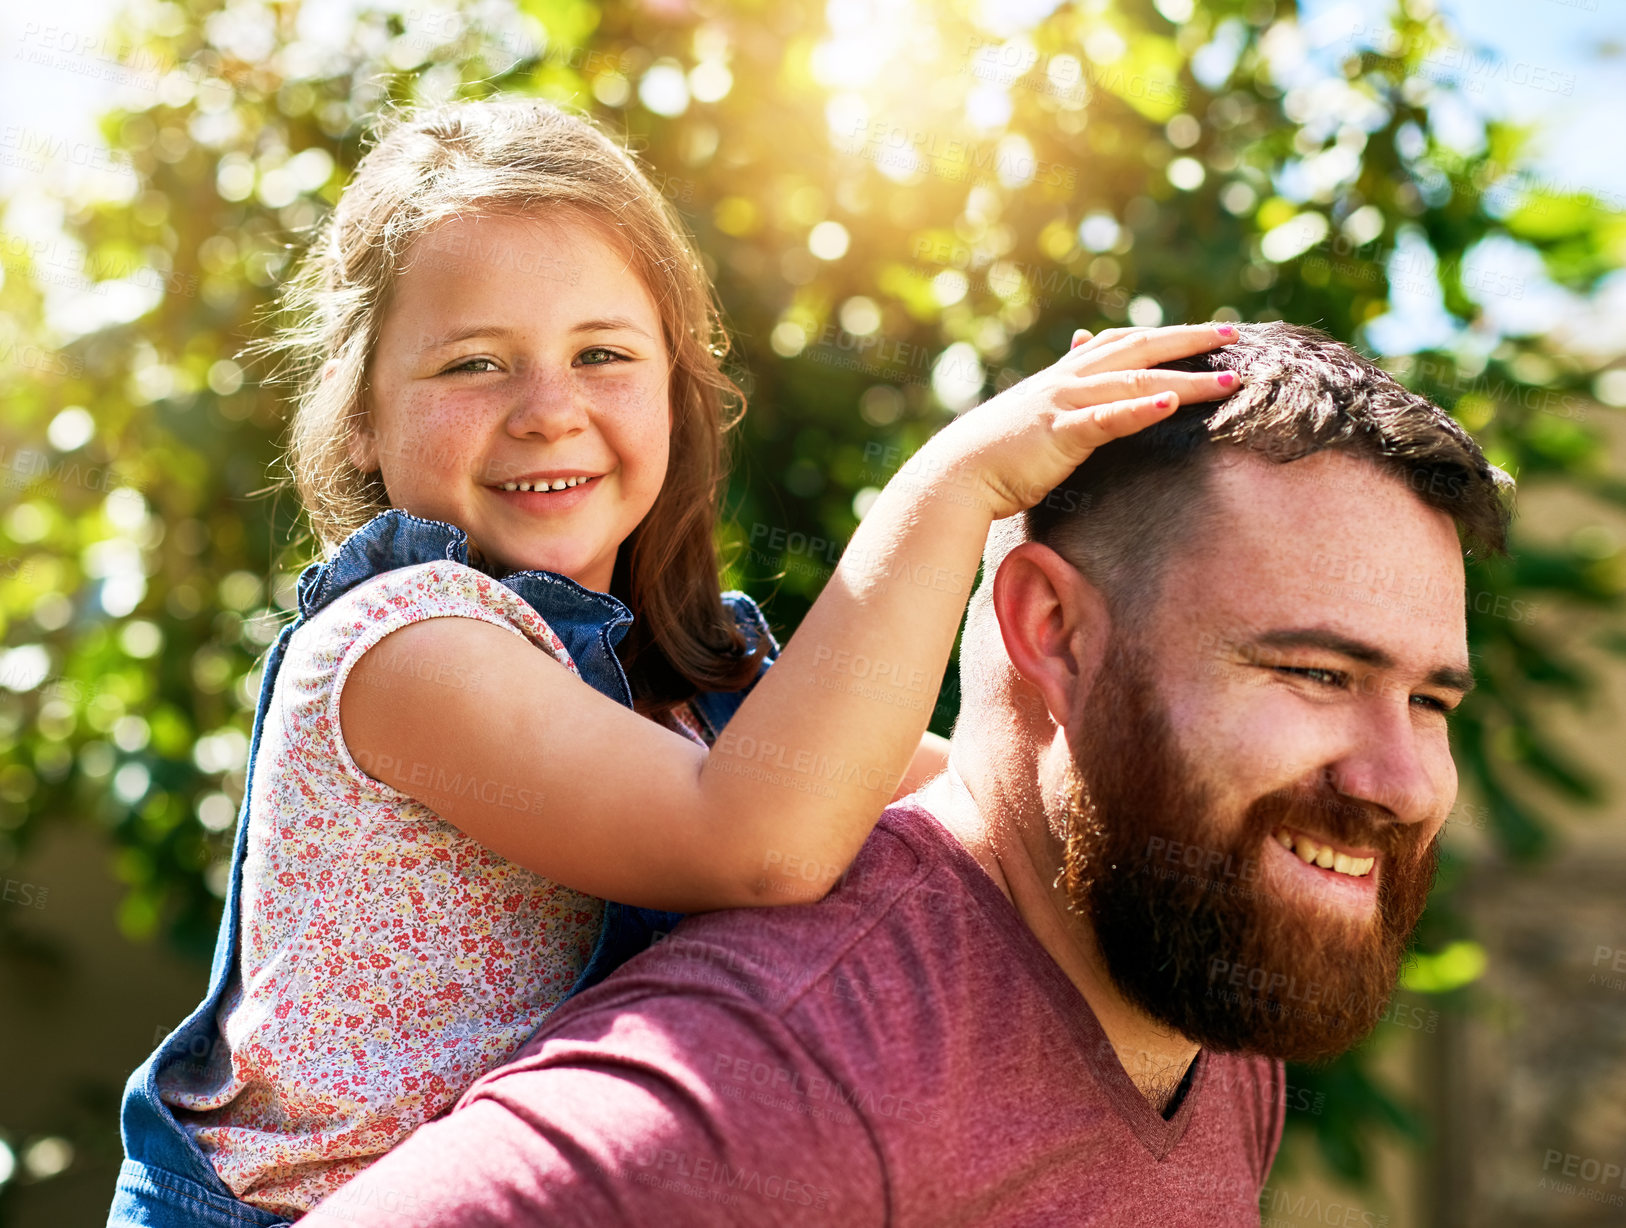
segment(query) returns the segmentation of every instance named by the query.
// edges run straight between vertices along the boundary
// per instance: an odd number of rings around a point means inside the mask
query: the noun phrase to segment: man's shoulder
[[[941,1070],[923,1068],[921,1050],[967,1065],[992,1042],[988,1005],[997,996],[991,981],[1015,975],[1002,927],[1020,920],[997,917],[996,903],[1010,906],[972,858],[930,814],[913,806],[890,808],[838,885],[818,904],[728,911],[692,916],[597,985],[566,1001],[514,1057],[473,1084],[461,1108],[485,1099],[527,1112],[548,1079],[599,1071],[622,1093],[632,1084],[653,1097],[707,1107],[711,1127],[741,1137],[784,1134],[787,1119],[817,1133],[842,1154],[873,1156],[879,1137],[929,1136],[947,1120],[961,1083],[945,1084]]]
[[[770,1010],[790,1009],[836,966],[861,956],[866,945],[883,943],[886,929],[913,924],[922,910],[940,906],[944,895],[959,891],[953,839],[928,812],[907,803],[888,808],[853,862],[824,898],[812,904],[735,909],[692,915],[617,971],[616,980],[655,975],[687,990],[704,987],[746,998]],[[823,875],[824,868],[781,859],[768,868],[776,878]]]
[[[796,1009],[810,997],[831,994],[831,979],[849,966],[864,965],[875,971],[884,966],[894,933],[916,928],[923,915],[945,907],[964,890],[947,846],[953,840],[924,809],[904,805],[886,812],[850,867],[822,900],[812,904],[729,910],[691,916],[623,970],[628,974],[657,972],[685,990],[704,986],[743,997],[776,1014]],[[803,872],[803,867],[788,863],[773,868],[787,878]],[[805,867],[810,877],[821,868]]]
[[[966,974],[975,946],[984,948],[991,937],[987,909],[1005,901],[969,855],[927,811],[907,803],[889,808],[851,866],[825,898],[811,905],[728,910],[689,917],[598,985],[566,1002],[540,1031],[534,1044],[572,1028],[589,1015],[611,1010],[663,1016],[696,1012],[768,1021],[813,1047],[880,1048],[910,1034],[909,1021],[956,1009],[936,988],[956,967]]]

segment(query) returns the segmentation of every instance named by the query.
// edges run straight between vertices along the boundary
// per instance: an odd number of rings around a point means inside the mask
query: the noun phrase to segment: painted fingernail
[[[1235,373],[1231,372],[1223,372],[1218,374],[1217,381],[1222,388],[1229,388],[1233,386],[1237,383],[1237,377]]]
[[[1215,331],[1221,337],[1228,340],[1235,339],[1238,335],[1237,329],[1233,325],[1227,324],[1221,324],[1216,326]]]
[[[1174,404],[1176,397],[1171,393],[1166,392],[1157,396],[1154,401],[1154,405],[1159,408],[1166,408]]]

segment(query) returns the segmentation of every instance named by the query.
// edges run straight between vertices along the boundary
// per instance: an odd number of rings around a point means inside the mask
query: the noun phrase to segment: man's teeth
[[[511,482],[503,483],[501,488],[506,491],[529,491],[562,490],[591,480],[588,476],[555,479],[551,483],[547,481],[525,482]]]
[[[1340,853],[1305,836],[1290,833],[1283,828],[1274,832],[1274,838],[1285,848],[1307,863],[1342,874],[1355,877],[1365,877],[1375,864],[1375,857],[1357,858]]]

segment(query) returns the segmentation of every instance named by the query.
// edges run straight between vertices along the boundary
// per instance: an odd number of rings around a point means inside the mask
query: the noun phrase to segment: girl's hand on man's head
[[[1072,473],[1098,446],[1137,431],[1172,414],[1180,404],[1221,399],[1238,389],[1238,377],[1232,372],[1186,372],[1159,369],[1158,364],[1207,352],[1237,340],[1238,329],[1226,323],[1142,328],[1114,328],[1095,334],[1083,328],[1074,332],[1068,353],[1048,368],[1011,387],[951,423],[922,449],[924,463],[910,467],[900,478],[940,489],[957,488],[961,499],[967,489],[985,503],[993,519],[1005,518],[1034,505]]]

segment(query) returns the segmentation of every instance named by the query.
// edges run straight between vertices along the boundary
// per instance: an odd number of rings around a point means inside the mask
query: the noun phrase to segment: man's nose
[[[515,399],[509,410],[506,425],[509,432],[516,437],[539,436],[548,442],[556,442],[585,428],[589,419],[585,400],[575,382],[566,374],[551,370],[544,363],[533,361],[521,365],[514,385]]]
[[[1352,742],[1344,754],[1327,767],[1330,784],[1343,796],[1381,806],[1401,822],[1425,822],[1444,817],[1454,799],[1455,774],[1447,752],[1444,757],[1418,730],[1408,702],[1368,704],[1364,719],[1352,733]]]

